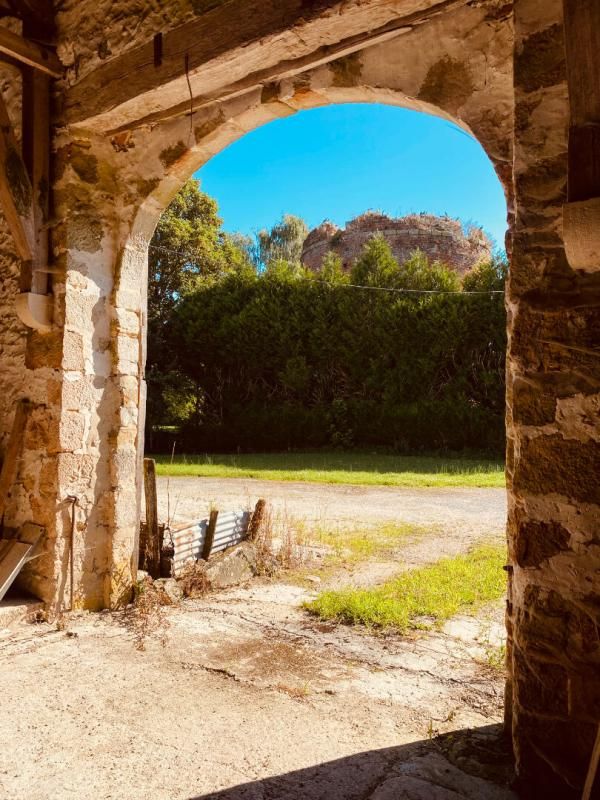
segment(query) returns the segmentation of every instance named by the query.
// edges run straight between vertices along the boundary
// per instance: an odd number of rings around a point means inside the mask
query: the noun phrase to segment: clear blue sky
[[[506,206],[502,188],[488,159],[479,143],[446,121],[427,115],[384,105],[348,104],[307,111],[268,124],[249,133],[213,158],[195,175],[201,179],[203,190],[217,199],[226,230],[251,234],[261,228],[269,227],[286,212],[302,216],[311,228],[327,218],[340,225],[369,209],[381,210],[395,216],[422,211],[453,216],[482,225],[499,247],[503,247],[506,224]]]

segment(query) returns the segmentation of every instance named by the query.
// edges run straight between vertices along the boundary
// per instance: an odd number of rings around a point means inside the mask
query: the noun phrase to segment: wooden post
[[[160,577],[160,571],[161,545],[159,533],[157,499],[155,464],[153,459],[146,458],[143,463],[146,517],[147,534],[146,555],[146,564],[151,577],[156,578]]]
[[[207,561],[209,559],[212,549],[216,529],[218,514],[218,510],[212,510],[210,513],[205,539],[203,547],[202,558]]]
[[[49,198],[50,176],[49,170],[50,154],[50,79],[48,75],[33,68],[25,68],[23,72],[23,132],[22,136],[23,148],[23,160],[29,172],[32,189],[35,249],[33,255],[32,273],[29,284],[21,287],[23,291],[30,291],[36,294],[46,294],[48,289],[48,274],[49,236],[46,226],[49,210]]]
[[[595,0],[563,0],[567,72],[571,117],[570,121],[568,195],[570,203],[600,197],[600,4]]]
[[[260,530],[264,518],[266,507],[266,501],[260,498],[257,502],[248,527],[248,539],[252,541],[256,538]]]

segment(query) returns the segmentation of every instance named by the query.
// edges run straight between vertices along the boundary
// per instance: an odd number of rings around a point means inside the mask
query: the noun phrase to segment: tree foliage
[[[348,287],[347,278],[299,273],[282,262],[261,273],[232,273],[188,295],[178,307],[173,325],[180,369],[200,388],[199,414],[189,423],[184,438],[193,450],[272,449],[329,446],[388,446],[399,450],[472,447],[497,450],[503,443],[505,320],[502,298],[494,295],[408,295]]]
[[[148,257],[148,356],[146,368],[148,387],[147,420],[149,434],[157,422],[175,422],[188,417],[197,393],[187,377],[175,369],[171,348],[170,325],[176,306],[205,280],[223,275],[228,271],[247,268],[250,262],[246,252],[230,237],[223,232],[216,201],[201,191],[198,180],[191,179],[186,182],[162,215],[150,243]]]
[[[287,214],[269,230],[264,229],[258,232],[257,236],[255,254],[255,262],[258,267],[266,268],[272,261],[283,261],[300,264],[303,245],[308,233],[308,229],[305,222],[297,216]]]
[[[299,264],[306,228],[302,221],[287,215],[269,231],[262,231],[255,240],[223,234],[216,204],[190,180],[160,220],[150,251],[148,378],[149,388],[149,430],[175,424],[182,426],[178,447],[201,451],[275,449],[329,446],[383,446],[403,450],[471,447],[498,451],[504,443],[504,390],[505,314],[502,295],[490,293],[503,287],[507,265],[498,257],[473,269],[464,279],[464,289],[485,294],[463,294],[457,275],[441,263],[432,263],[418,250],[404,264],[398,264],[384,238],[371,238],[348,274],[336,253],[329,253],[316,275]]]

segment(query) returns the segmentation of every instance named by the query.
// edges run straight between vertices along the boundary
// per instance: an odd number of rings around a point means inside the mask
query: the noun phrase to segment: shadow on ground
[[[517,797],[509,788],[514,778],[509,745],[499,724],[472,730],[464,730],[396,747],[370,751],[288,773],[243,784],[224,790],[196,797],[189,800],[502,800],[512,800]],[[290,748],[294,748],[294,739],[290,735]]]

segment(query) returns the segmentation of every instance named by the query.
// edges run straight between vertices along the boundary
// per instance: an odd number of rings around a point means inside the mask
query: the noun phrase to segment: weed
[[[134,602],[126,611],[126,620],[133,633],[135,649],[144,652],[147,638],[158,638],[162,646],[166,645],[168,628],[170,623],[165,613],[162,603],[160,590],[155,586],[150,578],[146,578],[136,584]]]
[[[484,664],[494,671],[500,673],[504,673],[506,670],[506,644],[504,643],[498,645],[486,644],[485,649]]]
[[[405,572],[382,585],[368,589],[347,588],[337,591],[324,591],[314,600],[304,605],[310,612],[324,619],[333,619],[352,624],[360,623],[381,628],[394,628],[402,632],[412,629],[425,629],[439,625],[460,611],[464,612],[476,609],[485,603],[501,596],[505,591],[505,574],[502,568],[506,557],[505,547],[479,546],[465,555],[443,559],[433,565]]]
[[[205,596],[210,590],[210,582],[206,572],[205,563],[190,562],[185,564],[178,576],[178,583],[185,597],[196,599]]]

